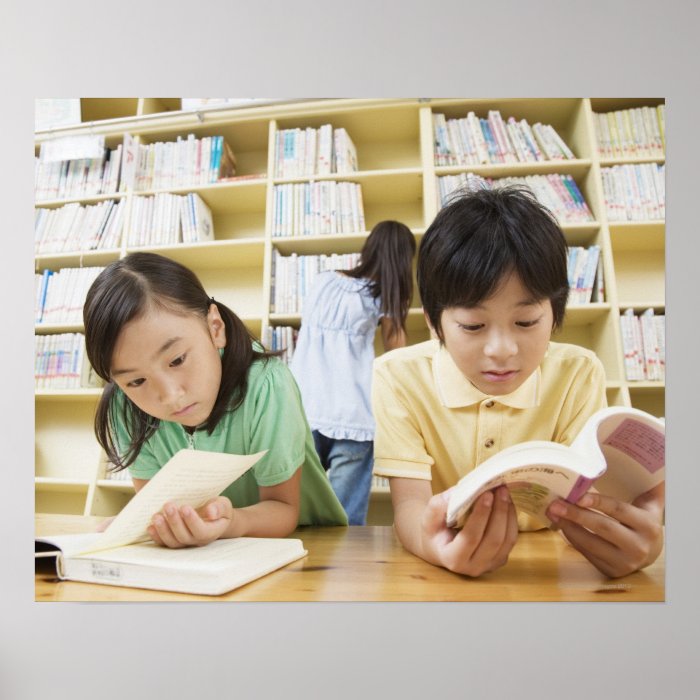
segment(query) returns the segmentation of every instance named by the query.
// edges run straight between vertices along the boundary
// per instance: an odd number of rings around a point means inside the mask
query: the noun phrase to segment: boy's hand
[[[603,573],[611,577],[620,577],[647,566],[655,561],[663,548],[663,514],[665,485],[663,483],[638,497],[631,505],[597,493],[586,493],[575,505],[559,500],[553,502],[548,509],[548,517],[558,525],[569,542]]]
[[[428,501],[421,524],[422,544],[426,553],[431,553],[433,561],[454,572],[474,577],[496,570],[505,564],[517,539],[518,529],[516,513],[507,488],[502,486],[479,496],[462,529],[458,530],[446,527],[447,492],[434,496]]]
[[[172,548],[179,548],[189,546],[203,546],[221,537],[227,530],[234,516],[234,510],[229,499],[223,496],[219,496],[210,500],[199,509],[195,509],[187,505],[179,507],[171,503],[166,503],[161,510],[153,516],[151,523],[147,529],[151,538],[160,545]]]

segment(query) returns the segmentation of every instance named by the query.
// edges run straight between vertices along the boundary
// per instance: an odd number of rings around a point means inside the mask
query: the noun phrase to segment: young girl
[[[475,189],[441,210],[424,235],[418,256],[417,278],[426,320],[437,338],[379,358],[374,367],[373,406],[377,422],[375,473],[389,478],[397,536],[407,550],[432,563],[474,577],[504,566],[520,530],[542,527],[525,513],[516,511],[506,486],[481,494],[461,531],[446,527],[447,491],[462,477],[498,451],[527,440],[548,440],[569,445],[592,414],[606,405],[605,378],[601,362],[592,351],[570,344],[550,342],[552,331],[562,325],[569,290],[566,267],[566,239],[553,217],[526,189],[506,188],[495,190]],[[569,542],[602,572],[610,576],[621,576],[653,563],[663,547],[663,483],[629,504],[598,494],[588,493],[574,505],[558,499],[549,506],[548,517],[558,524]]]
[[[134,253],[108,266],[90,287],[84,308],[86,351],[94,369],[107,383],[95,416],[95,435],[117,469],[130,468],[136,492],[182,447],[243,455],[268,450],[261,460],[217,497],[198,510],[167,504],[153,516],[149,534],[156,542],[169,547],[202,545],[219,538],[245,536],[284,537],[299,524],[346,524],[346,517],[318,460],[295,382],[284,364],[264,352],[230,308],[208,296],[193,271],[167,258],[149,253]]]
[[[361,251],[361,263],[351,271],[321,273],[305,299],[301,328],[291,365],[291,369],[299,385],[316,447],[322,463],[328,471],[331,484],[346,511],[350,524],[365,524],[372,473],[374,426],[370,403],[370,393],[375,331],[380,322],[384,349],[389,350],[406,345],[405,322],[412,295],[412,262],[416,248],[415,239],[409,228],[396,221],[382,221],[372,229]]]

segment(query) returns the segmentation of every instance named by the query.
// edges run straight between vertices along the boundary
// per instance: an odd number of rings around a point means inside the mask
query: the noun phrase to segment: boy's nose
[[[501,358],[511,357],[517,353],[517,343],[510,333],[496,331],[491,333],[488,338],[484,350],[485,354],[490,357]]]

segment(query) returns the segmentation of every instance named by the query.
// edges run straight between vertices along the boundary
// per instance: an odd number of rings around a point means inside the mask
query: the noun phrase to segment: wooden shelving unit
[[[285,255],[358,252],[369,230],[381,219],[397,219],[410,226],[418,242],[437,212],[436,177],[470,171],[488,177],[556,173],[572,175],[596,219],[592,223],[562,225],[569,245],[600,245],[605,277],[605,302],[570,308],[557,340],[578,343],[597,352],[606,369],[609,403],[636,406],[660,416],[664,413],[664,385],[660,382],[627,382],[624,373],[619,317],[624,308],[665,310],[665,222],[607,222],[600,171],[603,166],[632,162],[664,162],[658,159],[600,160],[596,147],[593,113],[661,102],[656,100],[614,99],[366,99],[302,101],[238,109],[223,108],[183,111],[177,98],[81,99],[84,124],[35,133],[36,154],[44,140],[88,133],[104,135],[108,147],[115,148],[128,133],[142,143],[172,140],[193,133],[198,138],[222,134],[236,156],[238,174],[249,178],[204,186],[167,190],[181,194],[196,190],[212,210],[216,240],[211,242],[146,248],[187,264],[200,276],[208,292],[231,307],[258,337],[270,325],[300,325],[299,315],[270,314],[271,261],[274,249]],[[132,494],[130,485],[105,479],[104,458],[94,438],[92,418],[100,390],[36,392],[36,508],[40,511],[107,515],[118,511]],[[441,112],[449,118],[463,117],[470,109],[483,116],[491,109],[500,109],[502,116],[552,124],[577,157],[572,161],[460,167],[434,165],[432,112]],[[367,230],[352,234],[272,238],[273,187],[278,184],[323,179],[361,183]],[[274,143],[278,129],[316,127],[327,123],[346,128],[357,148],[359,171],[348,175],[284,179],[274,177]],[[81,251],[37,256],[35,270],[104,265],[137,249],[128,245],[129,205],[134,196],[151,195],[157,191],[130,191],[71,201],[87,204],[111,198],[127,199],[127,217],[120,247],[107,251]],[[429,337],[416,292],[408,322],[409,342],[419,342]],[[384,522],[391,512],[387,494],[377,492],[372,499],[369,520]],[[80,326],[38,326],[37,334],[82,331]],[[57,208],[68,200],[36,202],[36,207]]]

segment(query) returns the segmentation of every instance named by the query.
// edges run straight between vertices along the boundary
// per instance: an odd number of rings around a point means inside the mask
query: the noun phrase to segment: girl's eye
[[[474,332],[479,330],[483,328],[483,324],[459,324],[460,328],[463,330],[470,332]]]
[[[170,364],[171,367],[175,367],[179,366],[183,364],[186,358],[186,357],[185,353],[172,361]]]
[[[145,380],[143,378],[139,378],[131,381],[125,385],[129,388],[135,388],[141,386]]]

